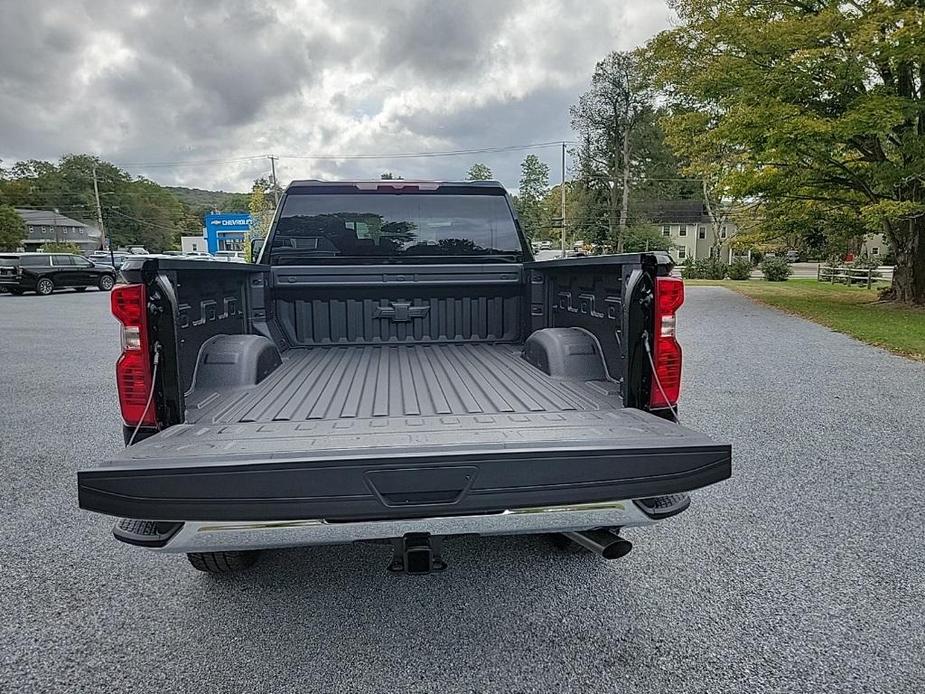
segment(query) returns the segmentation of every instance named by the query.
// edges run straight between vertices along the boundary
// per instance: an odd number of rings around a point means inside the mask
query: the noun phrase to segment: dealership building
[[[187,253],[205,251],[213,254],[219,251],[242,251],[244,247],[245,234],[250,229],[251,221],[251,214],[244,212],[238,213],[215,213],[204,216],[203,237],[182,237],[182,250]]]

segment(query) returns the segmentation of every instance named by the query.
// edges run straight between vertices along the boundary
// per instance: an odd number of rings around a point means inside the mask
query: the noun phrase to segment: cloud
[[[265,174],[267,160],[225,161],[270,152],[281,156],[280,177],[374,177],[388,168],[407,177],[460,178],[474,161],[484,161],[508,186],[516,186],[524,151],[430,159],[320,160],[288,157],[343,153],[370,154],[495,147],[568,138],[568,107],[586,87],[596,61],[615,48],[632,48],[668,24],[668,8],[648,0],[471,0],[465,3],[419,0],[385,3],[339,0],[266,1],[258,5],[242,0],[163,1],[143,0],[34,1],[2,4],[0,20],[0,157],[7,162],[27,158],[56,158],[65,152],[92,152],[166,184],[245,189],[253,177]],[[557,170],[558,153],[551,149],[536,152]],[[179,162],[171,166],[134,166],[146,162]]]

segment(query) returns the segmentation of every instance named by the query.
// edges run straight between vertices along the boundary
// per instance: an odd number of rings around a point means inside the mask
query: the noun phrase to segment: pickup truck
[[[640,253],[534,262],[506,190],[497,182],[454,183],[296,181],[286,189],[265,242],[254,240],[255,263],[241,265],[166,258],[131,258],[121,267],[125,282],[112,291],[112,310],[122,327],[122,354],[115,369],[127,447],[114,459],[78,473],[80,507],[116,517],[115,538],[163,553],[186,553],[195,569],[220,573],[250,566],[261,549],[370,541],[391,544],[390,570],[422,575],[446,567],[440,540],[448,536],[541,533],[608,558],[623,556],[631,547],[620,529],[651,524],[687,509],[691,491],[731,475],[731,448],[677,423],[682,353],[675,336],[676,314],[685,294],[666,254]]]

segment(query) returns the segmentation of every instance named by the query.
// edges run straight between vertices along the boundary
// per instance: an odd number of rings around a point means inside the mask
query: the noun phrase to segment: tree
[[[27,233],[26,226],[23,220],[13,207],[9,205],[0,205],[0,250],[9,251],[16,251],[20,246]]]
[[[493,174],[491,170],[487,165],[480,163],[476,163],[471,166],[466,175],[466,181],[472,181],[493,180]]]
[[[629,219],[629,202],[635,138],[639,124],[652,109],[650,95],[645,86],[637,55],[627,52],[613,52],[596,65],[589,90],[580,97],[578,104],[571,109],[572,127],[578,132],[580,139],[579,157],[583,159],[586,177],[603,182],[607,205],[607,222],[610,235],[615,241],[617,252],[622,252],[624,235]]]
[[[669,251],[672,247],[671,239],[663,235],[656,227],[645,224],[637,224],[629,226],[624,241],[624,252],[631,253],[649,251]]]
[[[549,187],[549,167],[533,154],[529,154],[523,161],[521,165],[521,175],[516,205],[521,224],[527,238],[532,240],[541,233],[543,229],[549,226],[549,220],[544,216],[543,201]]]
[[[675,143],[687,140],[695,151],[715,153],[722,165],[715,180],[722,189],[760,205],[770,228],[828,217],[849,218],[856,229],[885,233],[897,261],[890,295],[898,301],[925,303],[925,50],[925,26],[922,0],[784,0],[760,4],[745,0],[673,0],[681,23],[653,39],[648,52],[657,80],[674,113],[665,123]],[[818,226],[805,229],[807,234],[818,232]]]
[[[380,180],[402,180],[402,177],[397,175],[390,171],[384,171],[380,176]]]

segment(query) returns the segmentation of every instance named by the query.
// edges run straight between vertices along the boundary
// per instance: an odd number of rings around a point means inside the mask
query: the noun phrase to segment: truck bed
[[[476,415],[533,415],[537,421],[560,422],[559,414],[620,409],[621,405],[617,386],[609,382],[579,382],[554,379],[520,358],[521,344],[445,344],[441,345],[365,346],[294,349],[285,354],[282,366],[260,384],[231,394],[207,393],[191,406],[188,418],[189,423],[226,424],[342,420],[339,428],[351,427],[350,421],[381,418],[438,417]],[[503,418],[514,426],[531,421],[531,417]],[[457,423],[451,419],[445,423],[450,428]]]
[[[124,517],[166,520],[377,519],[484,512],[502,509],[622,499],[686,491],[730,476],[730,447],[714,443],[703,435],[640,410],[623,408],[617,383],[553,378],[521,358],[521,344],[464,344],[320,347],[288,350],[281,366],[257,386],[203,393],[188,401],[187,420],[131,447],[100,468],[80,472],[81,506]]]

